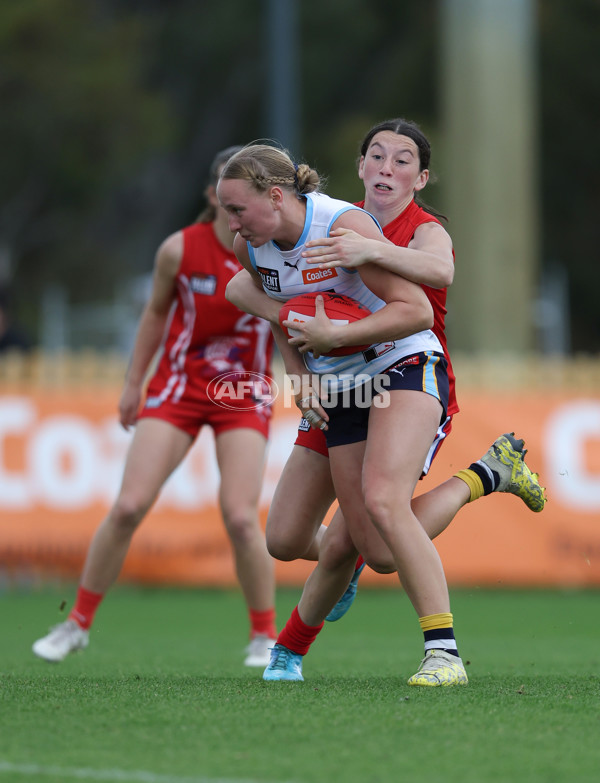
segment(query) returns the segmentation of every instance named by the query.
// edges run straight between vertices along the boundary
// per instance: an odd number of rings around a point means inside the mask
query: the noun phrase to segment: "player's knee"
[[[383,555],[380,553],[367,553],[367,555],[363,554],[363,558],[368,567],[377,573],[384,574],[389,574],[395,572],[396,570],[391,554],[388,556]]]
[[[334,571],[344,566],[350,562],[355,563],[357,556],[357,551],[349,540],[343,539],[327,540],[327,536],[323,541],[319,553],[319,562],[322,567],[330,571]]]
[[[270,555],[277,560],[281,561],[290,562],[302,557],[304,552],[299,552],[298,547],[296,542],[267,535],[266,541],[267,545],[267,549]]]
[[[139,497],[133,496],[120,496],[110,512],[110,519],[113,526],[116,530],[125,534],[131,534],[136,529],[143,519],[148,509],[150,504],[142,501]]]
[[[373,482],[366,482],[364,489],[364,497],[365,509],[372,520],[383,519],[391,512],[391,499],[388,499],[388,494],[378,487],[374,486]]]
[[[370,519],[378,531],[383,535],[384,539],[387,538],[387,533],[391,532],[403,517],[404,506],[397,496],[391,493],[372,491],[365,491],[365,507]],[[406,507],[406,511],[410,512],[410,504],[407,500]]]
[[[223,513],[226,530],[234,546],[243,546],[253,540],[258,534],[262,535],[256,515],[242,509],[237,510],[235,509]]]

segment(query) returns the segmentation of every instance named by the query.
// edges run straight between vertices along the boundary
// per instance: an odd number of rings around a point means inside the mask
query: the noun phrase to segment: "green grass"
[[[62,783],[75,779],[164,783],[314,783],[389,783],[452,783],[597,781],[600,777],[600,594],[596,592],[453,591],[453,608],[460,651],[469,668],[470,687],[450,689],[411,689],[404,683],[422,657],[421,634],[410,604],[402,592],[361,590],[351,613],[339,623],[328,625],[304,663],[305,683],[263,683],[260,671],[243,669],[241,662],[247,626],[243,602],[237,592],[115,589],[99,611],[88,650],[54,666],[38,660],[30,652],[31,642],[66,614],[58,610],[63,600],[70,606],[74,588],[41,592],[10,592],[2,594],[2,645],[0,655],[0,783]],[[277,612],[282,623],[297,601],[297,591],[280,592]]]

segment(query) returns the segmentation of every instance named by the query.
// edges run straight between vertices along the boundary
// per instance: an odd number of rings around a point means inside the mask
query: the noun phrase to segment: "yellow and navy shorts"
[[[426,350],[403,358],[363,385],[332,397],[330,404],[323,404],[329,416],[328,429],[325,433],[328,448],[362,441],[367,439],[369,412],[374,399],[381,394],[382,388],[388,391],[401,390],[421,391],[434,396],[441,404],[440,426],[447,422],[447,413],[449,390],[447,362],[443,354]]]

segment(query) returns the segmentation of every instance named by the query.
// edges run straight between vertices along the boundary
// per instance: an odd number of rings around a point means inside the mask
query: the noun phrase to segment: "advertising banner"
[[[481,456],[499,434],[512,430],[526,441],[528,465],[541,475],[549,499],[543,512],[535,514],[513,495],[494,494],[465,507],[436,542],[450,584],[492,586],[599,586],[600,578],[600,396],[579,396],[574,393],[501,393],[461,391],[461,412],[454,419],[453,431],[439,453],[428,477],[418,484],[417,494],[428,490]],[[0,574],[9,581],[78,578],[91,536],[116,497],[130,435],[121,429],[115,415],[119,389],[64,389],[8,394],[0,396]],[[120,579],[139,583],[205,586],[237,585],[230,548],[217,506],[218,481],[212,430],[203,431],[185,461],[166,484],[161,497],[135,535]],[[263,526],[272,493],[295,438],[298,414],[277,400],[261,502]],[[295,562],[276,564],[279,585],[302,585],[313,564]],[[360,584],[395,585],[397,577],[377,575],[366,569]]]

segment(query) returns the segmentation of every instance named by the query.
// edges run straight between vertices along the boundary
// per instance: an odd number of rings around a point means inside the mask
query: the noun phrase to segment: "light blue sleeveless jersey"
[[[372,292],[364,283],[356,270],[340,268],[321,270],[300,257],[307,241],[328,236],[333,224],[344,212],[359,208],[347,202],[335,199],[320,193],[306,194],[306,219],[304,229],[295,247],[288,251],[280,250],[272,240],[257,248],[247,245],[252,265],[260,276],[265,292],[270,296],[283,302],[300,294],[316,292],[334,292],[352,297],[374,312],[382,308],[386,303]],[[386,369],[404,357],[424,351],[443,352],[442,345],[431,330],[425,330],[400,340],[374,344],[366,351],[341,357],[321,357],[316,360],[310,352],[304,355],[305,365],[310,372],[320,375],[337,376],[328,378],[329,389],[353,388]]]

